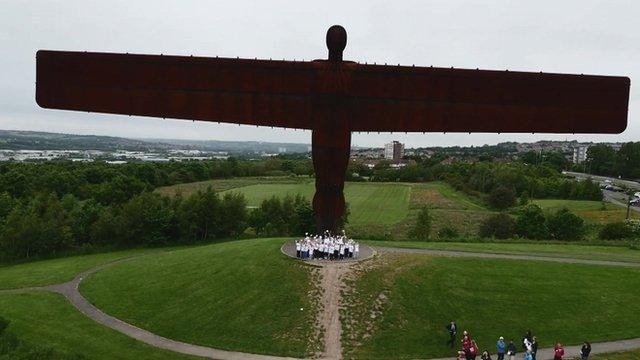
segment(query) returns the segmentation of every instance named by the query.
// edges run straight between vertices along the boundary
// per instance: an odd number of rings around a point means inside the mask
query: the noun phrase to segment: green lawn
[[[145,257],[111,267],[96,273],[81,283],[80,290],[94,304],[106,313],[163,336],[181,341],[230,350],[301,357],[310,355],[310,345],[314,342],[313,327],[316,311],[311,295],[311,267],[300,263],[280,253],[284,239],[261,239],[230,242],[160,253],[151,257]]]
[[[0,315],[10,321],[7,331],[12,332],[29,344],[51,348],[62,353],[73,355],[79,354],[88,359],[129,359],[133,360],[146,359],[196,359],[149,346],[103,326],[86,317],[75,309],[62,295],[42,292],[34,292],[21,294],[0,294]]]
[[[107,262],[130,256],[140,255],[155,250],[143,249],[132,250],[77,256],[40,261],[0,267],[0,289],[10,289],[14,288],[49,285],[71,280],[79,273],[83,271]]]
[[[546,211],[556,211],[562,208],[567,208],[581,217],[588,223],[603,224],[618,221],[624,221],[626,218],[626,209],[613,204],[596,201],[578,200],[546,199],[532,200],[531,202],[539,206]],[[632,211],[630,215],[634,218],[640,218],[640,214],[636,212]]]
[[[586,337],[593,342],[637,337],[640,332],[640,323],[634,315],[640,313],[640,269],[506,260],[453,258],[395,254],[382,256],[377,267],[371,264],[351,284],[356,290],[347,294],[345,298],[348,304],[342,315],[348,325],[343,336],[343,348],[346,356],[360,359],[419,358],[455,356],[445,345],[448,335],[444,326],[454,318],[461,328],[470,331],[481,348],[492,349],[497,337],[519,339],[526,330],[531,328],[543,347],[551,346],[557,340],[570,345],[581,343]]]
[[[445,242],[411,242],[389,241],[369,241],[368,244],[376,246],[381,246],[426,249],[463,251],[502,254],[513,254],[570,258],[600,260],[607,260],[640,263],[640,250],[635,250],[622,246],[602,246],[559,244],[503,243],[467,243]]]
[[[597,355],[590,357],[590,359],[597,360],[640,360],[640,349],[637,350],[622,352]]]
[[[354,226],[370,224],[394,224],[405,218],[409,211],[409,200],[411,189],[408,184],[382,183],[346,183],[344,192],[346,200],[350,207],[350,214],[349,223]],[[258,206],[264,200],[274,196],[280,196],[301,194],[311,201],[315,190],[312,182],[305,183],[277,184],[257,184],[226,190],[232,192],[239,192],[245,195],[249,206]]]

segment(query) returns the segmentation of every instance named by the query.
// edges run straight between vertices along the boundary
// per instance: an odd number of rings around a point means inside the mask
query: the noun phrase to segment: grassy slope
[[[372,241],[367,243],[376,246],[383,246],[424,249],[447,250],[505,254],[516,254],[586,259],[619,261],[632,262],[640,262],[640,250],[634,250],[621,246],[593,246],[581,245],[547,244],[511,243],[466,243],[444,242],[408,242]]]
[[[517,339],[530,327],[538,336],[541,346],[550,346],[556,339],[568,344],[581,343],[586,335],[592,342],[636,337],[640,330],[640,324],[632,314],[640,313],[640,304],[637,300],[640,287],[640,269],[501,260],[457,259],[419,255],[404,256],[391,256],[385,266],[367,272],[353,283],[360,291],[349,299],[360,299],[366,309],[387,287],[385,310],[376,319],[371,337],[361,341],[362,345],[348,344],[342,348],[353,348],[353,355],[358,358],[377,359],[452,356],[452,351],[445,346],[447,335],[444,327],[452,319],[457,320],[459,326],[471,332],[481,348],[493,349],[494,340],[499,336]],[[369,312],[355,308],[347,311],[357,318],[356,324],[364,324],[370,320]]]
[[[135,325],[172,339],[230,350],[293,356],[305,356],[310,341],[315,313],[308,294],[311,290],[310,267],[299,263],[280,253],[281,239],[262,239],[230,242],[163,253],[131,261],[96,273],[82,283],[80,290],[95,305],[106,312]]]
[[[95,266],[111,261],[130,256],[139,255],[155,250],[141,249],[78,256],[33,262],[15,265],[0,267],[0,289],[7,289],[25,287],[49,285],[71,280],[79,273]]]
[[[565,207],[582,217],[586,222],[590,223],[603,224],[618,221],[624,221],[626,217],[626,209],[610,203],[605,203],[603,208],[603,202],[596,201],[576,200],[540,199],[531,201],[547,211],[556,211]],[[631,216],[634,218],[640,218],[640,213],[631,210]]]
[[[70,305],[61,295],[41,292],[20,294],[0,294],[0,315],[11,321],[7,331],[15,333],[20,339],[32,344],[48,347],[67,354],[80,354],[89,359],[197,359],[175,353],[154,348],[98,324],[87,318]]]
[[[589,359],[598,360],[640,360],[640,349],[631,351],[614,353],[598,355],[595,355]]]

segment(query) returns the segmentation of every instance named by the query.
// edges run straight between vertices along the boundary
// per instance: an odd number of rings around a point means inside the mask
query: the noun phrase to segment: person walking
[[[517,350],[516,346],[513,341],[514,340],[510,340],[509,344],[507,348],[507,355],[509,356],[509,360],[515,360],[517,352]]]
[[[485,349],[482,354],[481,356],[481,360],[492,360],[492,359],[489,352]]]
[[[554,360],[562,360],[564,355],[564,349],[561,343],[558,342],[555,346],[554,349]]]
[[[457,332],[457,326],[454,321],[451,321],[446,327],[449,334],[449,340],[447,343],[452,349],[454,346],[455,341]]]
[[[531,360],[533,359],[531,350],[527,350],[525,353],[524,358],[524,360]]]
[[[533,336],[531,344],[531,348],[532,350],[531,352],[532,356],[532,360],[536,360],[536,359],[538,348],[537,336]]]
[[[590,343],[585,341],[580,351],[581,359],[584,360],[588,360],[591,351],[591,347]]]
[[[504,356],[506,351],[507,346],[504,340],[504,337],[500,336],[499,339],[496,344],[497,359],[500,360],[504,360]]]
[[[471,339],[470,342],[470,344],[467,350],[465,350],[467,360],[475,360],[478,352],[478,347],[475,341],[476,340]]]

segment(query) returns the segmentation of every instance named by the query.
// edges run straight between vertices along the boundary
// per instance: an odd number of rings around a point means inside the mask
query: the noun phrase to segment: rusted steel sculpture
[[[573,75],[362,64],[342,59],[348,36],[342,26],[332,26],[327,33],[328,59],[308,62],[75,52],[37,51],[36,102],[46,108],[220,122],[312,130],[312,153],[316,179],[316,191],[313,201],[318,230],[336,230],[336,223],[344,211],[344,180],[349,157],[351,132],[484,132],[517,133],[619,133],[626,129],[630,81],[627,77]]]

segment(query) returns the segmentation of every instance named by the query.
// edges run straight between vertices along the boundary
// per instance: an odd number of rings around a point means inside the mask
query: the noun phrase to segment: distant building
[[[397,163],[401,161],[404,154],[404,144],[397,141],[393,141],[392,143],[385,144],[384,158],[390,160]]]
[[[574,164],[578,164],[583,162],[586,161],[588,148],[591,146],[584,145],[580,145],[573,148],[573,155],[572,160]]]

